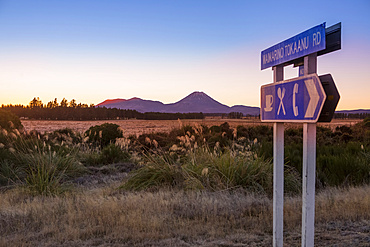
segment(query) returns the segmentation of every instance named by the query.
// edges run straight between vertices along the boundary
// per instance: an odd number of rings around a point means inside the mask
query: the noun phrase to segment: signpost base
[[[311,124],[309,123],[304,123],[303,126],[303,171],[302,169],[303,177],[302,207],[302,247],[314,247],[314,232],[315,210],[315,187],[316,165],[316,123]]]
[[[274,190],[273,193],[273,247],[283,247],[283,217],[284,195],[284,123],[274,123],[273,136],[273,174],[274,172],[273,181]]]

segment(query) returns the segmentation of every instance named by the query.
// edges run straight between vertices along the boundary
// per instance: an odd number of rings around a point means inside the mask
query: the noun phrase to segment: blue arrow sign
[[[295,36],[266,49],[261,52],[261,70],[293,60],[307,55],[316,52],[326,49],[325,26],[325,22],[323,24],[316,26],[301,33]]]
[[[319,78],[316,73],[305,76],[296,78],[276,83],[268,84],[261,87],[261,122],[317,122],[319,116],[326,98],[326,95]]]

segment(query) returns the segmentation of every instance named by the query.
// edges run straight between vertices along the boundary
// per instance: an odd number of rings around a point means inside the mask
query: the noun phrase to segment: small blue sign
[[[305,76],[276,83],[268,84],[261,87],[261,122],[317,122],[318,119],[326,98],[326,95],[319,78],[316,73]]]
[[[313,53],[326,49],[325,24],[324,22],[323,24],[316,26],[297,35],[284,41],[269,48],[261,52],[261,70],[284,63],[307,55]]]

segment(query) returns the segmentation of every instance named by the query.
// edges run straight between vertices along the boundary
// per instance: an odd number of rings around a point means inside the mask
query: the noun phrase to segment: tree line
[[[201,113],[163,113],[153,112],[141,113],[135,110],[100,107],[97,107],[92,104],[89,105],[80,103],[78,105],[75,99],[69,101],[64,98],[59,104],[56,98],[44,105],[38,97],[35,97],[27,106],[21,105],[2,105],[1,108],[12,112],[21,118],[25,119],[48,120],[104,120],[127,119],[163,120],[190,119],[203,119],[204,115]]]
[[[364,118],[370,117],[370,113],[334,113],[334,114],[333,118],[338,119],[366,119]]]

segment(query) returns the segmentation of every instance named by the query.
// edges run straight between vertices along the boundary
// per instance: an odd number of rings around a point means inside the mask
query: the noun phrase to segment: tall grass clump
[[[211,150],[207,147],[201,147],[189,152],[186,157],[179,161],[172,158],[168,153],[161,156],[148,156],[147,161],[142,167],[132,173],[131,177],[119,188],[129,190],[138,190],[168,187],[190,190],[202,190],[213,191],[234,190],[238,188],[244,188],[249,191],[263,194],[272,195],[273,178],[271,161],[256,157],[253,155],[242,155],[234,150],[228,149],[221,151],[217,151]],[[287,169],[286,179],[289,183],[286,191],[294,193],[300,189],[298,173],[291,169]]]
[[[131,172],[131,176],[129,180],[119,187],[120,189],[133,190],[156,189],[165,187],[166,188],[175,187],[179,188],[183,186],[184,177],[183,168],[178,164],[168,155],[164,155],[160,156],[147,154],[145,157],[146,163],[135,171]]]
[[[16,184],[22,184],[31,194],[48,195],[55,195],[61,193],[66,187],[66,182],[72,178],[80,175],[85,171],[85,167],[80,162],[78,158],[78,150],[74,148],[54,148],[38,138],[26,137],[20,137],[13,145],[12,154],[13,158],[9,160],[5,160],[1,162],[2,174],[6,176],[8,181],[12,180]],[[9,168],[16,168],[11,172],[9,172]]]
[[[237,155],[232,150],[228,149],[220,153],[211,152],[208,150],[203,148],[191,154],[188,162],[185,166],[186,171],[190,175],[190,187],[195,180],[199,180],[204,188],[211,190],[228,190],[241,187],[256,192],[260,192],[266,194],[271,194],[272,190],[272,165],[270,161],[266,161],[258,158],[245,156]]]
[[[86,170],[77,158],[77,154],[75,150],[73,150],[66,154],[62,152],[59,152],[37,148],[34,152],[19,152],[18,154],[20,162],[25,166],[25,183],[26,187],[31,193],[45,195],[53,195],[58,194],[65,189],[65,182],[69,179],[77,176],[81,174]]]

